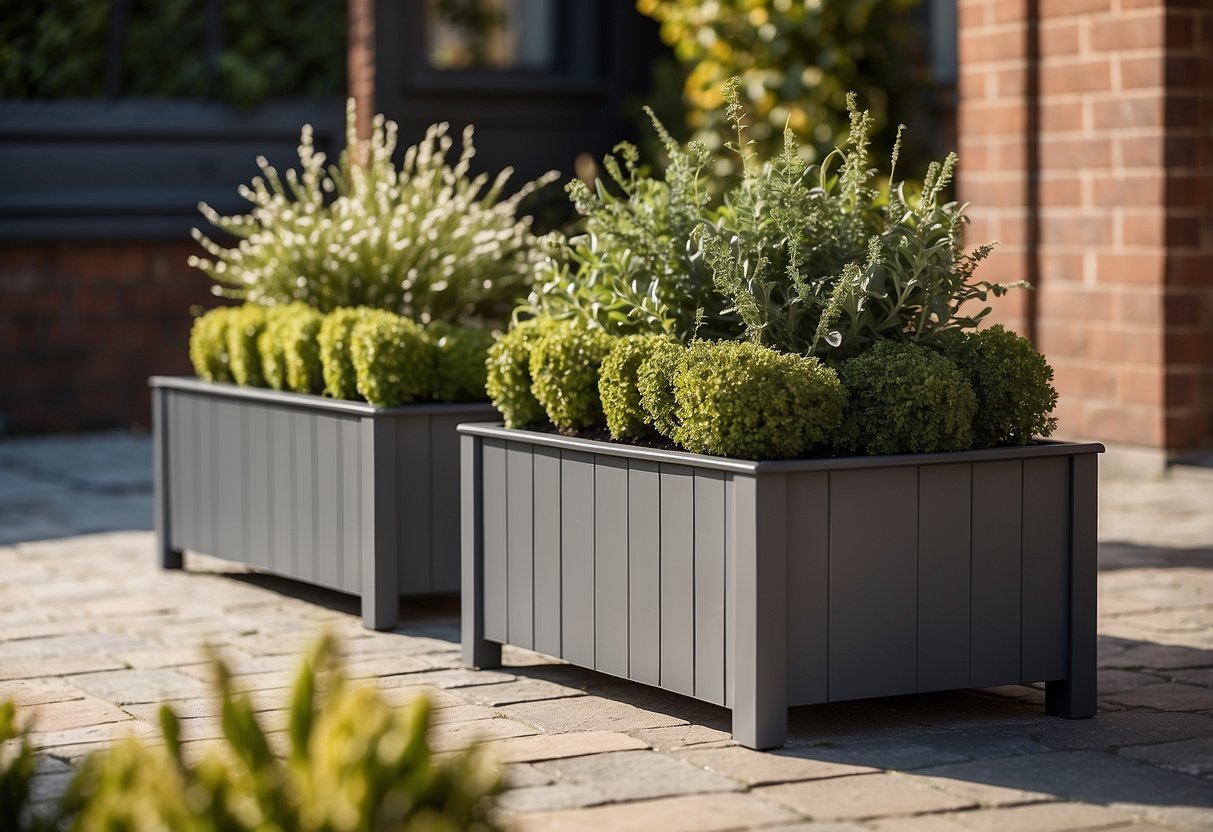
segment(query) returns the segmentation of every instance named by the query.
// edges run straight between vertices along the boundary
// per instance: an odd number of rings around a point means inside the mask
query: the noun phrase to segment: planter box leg
[[[397,626],[399,615],[399,598],[396,524],[395,520],[397,489],[395,465],[396,449],[394,426],[391,422],[373,417],[363,418],[361,426],[364,436],[362,447],[362,522],[361,604],[363,623],[367,629],[388,630]]]
[[[1097,712],[1096,669],[1097,497],[1097,458],[1095,454],[1081,454],[1071,458],[1071,536],[1069,674],[1067,679],[1046,683],[1046,713],[1071,719],[1093,717]]]
[[[480,439],[472,436],[461,436],[461,443],[461,622],[462,658],[464,665],[473,668],[489,668],[501,666],[502,645],[484,639],[485,624],[483,558],[483,532],[480,501],[482,490],[482,448]]]
[[[167,413],[167,398],[161,389],[152,389],[153,453],[154,509],[154,523],[157,556],[160,566],[165,569],[180,569],[184,568],[183,551],[172,547],[170,541],[171,507],[168,472],[170,440]]]

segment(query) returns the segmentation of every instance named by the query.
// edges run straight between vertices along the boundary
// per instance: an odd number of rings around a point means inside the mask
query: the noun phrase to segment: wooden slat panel
[[[533,568],[533,466],[530,446],[509,442],[506,449],[507,479],[506,483],[507,519],[508,619],[508,639],[510,644],[531,649],[534,643]]]
[[[245,527],[247,522],[246,481],[245,465],[246,461],[245,409],[240,403],[216,402],[216,413],[218,436],[215,469],[217,481],[217,517],[218,535],[212,555],[247,563],[249,559],[246,549]]]
[[[196,454],[197,432],[194,405],[188,396],[166,391],[169,401],[169,450],[170,456],[168,470],[172,515],[169,529],[171,545],[177,549],[196,548],[196,533],[198,504],[195,497],[197,473]]]
[[[628,618],[629,636],[629,678],[652,685],[660,684],[661,641],[660,637],[661,539],[660,521],[661,513],[659,467],[657,463],[630,459],[629,468],[628,510],[629,526],[628,530],[629,588]]]
[[[431,537],[430,532],[430,449],[429,418],[424,415],[409,415],[393,419],[396,429],[397,542],[399,549],[398,581],[400,595],[429,593],[431,585],[430,562]]]
[[[1018,461],[975,463],[972,469],[972,532],[970,627],[971,650],[970,687],[994,686],[1019,682],[1020,675],[1022,463]]]
[[[218,425],[216,403],[209,399],[199,398],[196,402],[195,416],[198,439],[196,450],[197,473],[195,497],[197,501],[196,543],[199,551],[210,554],[216,554],[217,535],[216,524],[217,481],[215,474]]]
[[[697,470],[694,477],[694,691],[697,698],[723,706],[725,699],[725,554],[726,522],[724,473],[719,471]]]
[[[562,480],[561,497],[562,657],[586,667],[594,667],[594,460],[591,454],[567,451],[562,453]]]
[[[342,570],[340,582],[343,591],[357,594],[361,592],[362,526],[362,465],[360,441],[361,422],[356,418],[340,420],[340,435],[342,466],[342,483],[339,494],[342,523],[342,538],[340,542]]]
[[[628,489],[628,460],[616,457],[598,456],[595,460],[595,560],[595,669],[626,678],[628,671]]]
[[[918,690],[922,692],[968,687],[970,650],[969,629],[971,465],[924,465],[919,470],[919,510],[918,533],[919,572],[918,589]]]
[[[507,491],[507,468],[505,443],[494,440],[485,440],[482,448],[483,504],[484,611],[485,618],[484,629],[485,637],[502,642],[508,641],[508,628]]]
[[[561,463],[560,450],[534,446],[532,463],[533,491],[533,562],[534,650],[554,656],[562,655],[561,523]]]
[[[248,561],[251,565],[264,569],[271,569],[271,490],[269,412],[265,407],[249,407],[247,414],[248,448],[247,459],[248,481]]]
[[[831,474],[830,529],[830,653],[829,686],[831,701],[914,692],[917,686],[916,649],[917,593],[917,469],[909,467],[835,472]]]
[[[431,415],[430,420],[430,569],[432,592],[458,592],[460,585],[460,528],[459,521],[460,471],[459,465],[460,453],[459,437],[456,428],[459,423],[468,420],[466,416]]]
[[[318,492],[316,454],[315,415],[308,413],[294,411],[291,415],[292,423],[292,437],[295,466],[295,478],[293,515],[294,521],[294,553],[291,573],[300,579],[311,582],[317,582],[317,508]]]
[[[660,524],[661,530],[661,687],[687,695],[694,695],[695,673],[695,585],[694,538],[695,516],[694,493],[694,470],[688,467],[662,464],[660,468],[661,508]]]
[[[339,442],[339,420],[329,415],[316,416],[317,482],[317,582],[331,588],[339,588],[344,570],[341,561],[340,541],[343,535],[342,526],[341,505],[338,493],[338,485],[343,476]]]
[[[271,475],[273,483],[271,491],[271,553],[270,562],[272,570],[281,574],[292,574],[296,560],[296,525],[295,512],[299,461],[296,457],[293,433],[296,421],[289,411],[276,408],[270,413],[271,461]]]
[[[1023,516],[1021,681],[1028,682],[1067,678],[1070,608],[1070,556],[1069,461],[1065,457],[1023,461]]]
[[[794,705],[825,702],[828,698],[829,552],[829,475],[821,472],[799,472],[787,476],[787,571],[788,679],[790,703]]]

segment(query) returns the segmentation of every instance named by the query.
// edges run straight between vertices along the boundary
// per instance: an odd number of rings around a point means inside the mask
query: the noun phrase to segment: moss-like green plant
[[[263,307],[253,304],[247,304],[232,311],[227,331],[228,351],[232,376],[237,384],[252,387],[265,387],[265,382],[258,345],[258,340],[267,323],[267,310]]]
[[[286,386],[291,390],[303,393],[320,393],[324,386],[323,371],[320,357],[319,334],[325,317],[318,312],[301,304],[296,304],[294,313],[282,328],[279,334],[286,372]]]
[[[656,432],[670,439],[674,439],[678,430],[677,404],[673,385],[678,366],[685,349],[682,345],[670,342],[655,344],[652,352],[637,368],[637,389],[646,423],[652,425]]]
[[[970,449],[973,443],[972,427],[976,404],[973,389],[964,375],[952,361],[931,349],[909,342],[881,341],[859,355],[838,364],[838,374],[851,399],[836,440],[842,450],[876,454],[952,451]]]
[[[289,307],[274,307],[267,310],[265,324],[257,339],[257,346],[262,374],[266,386],[275,390],[286,390],[286,372],[285,355],[283,350],[281,332],[289,319],[293,310]]]
[[[218,382],[229,382],[233,381],[228,351],[228,330],[234,310],[229,307],[220,307],[211,310],[196,318],[191,330],[189,344],[189,355],[196,375],[204,380]]]
[[[672,345],[673,341],[666,337],[651,335],[630,335],[615,339],[609,354],[602,362],[599,381],[599,392],[607,427],[615,439],[642,438],[654,433],[653,421],[643,406],[638,385],[638,372],[642,364],[665,345]]]
[[[601,329],[587,327],[578,321],[557,325],[535,343],[530,356],[531,389],[536,399],[543,407],[552,424],[565,432],[604,426],[604,416],[598,388],[600,366],[611,349],[613,338]]]
[[[318,331],[318,344],[325,393],[335,399],[357,400],[362,398],[357,390],[357,378],[351,355],[351,332],[356,325],[370,311],[362,307],[336,309],[326,315]]]
[[[674,438],[689,451],[750,459],[793,458],[825,443],[840,423],[847,396],[834,371],[815,358],[791,355],[747,342],[699,342],[692,343],[681,357],[673,382],[679,425]]]
[[[443,402],[470,402],[486,400],[487,356],[495,341],[491,333],[481,328],[455,326],[439,322],[429,326],[426,330],[433,345],[435,373],[432,393],[435,400]]]
[[[491,347],[488,354],[486,388],[490,400],[503,417],[506,427],[519,428],[541,422],[545,416],[544,409],[532,392],[532,380],[530,368],[531,352],[538,340],[554,326],[553,322],[545,318],[532,318],[516,324]]]
[[[1052,384],[1053,371],[1046,360],[1027,339],[996,324],[991,328],[968,333],[956,333],[943,341],[940,347],[943,354],[953,361],[972,386],[976,397],[976,413],[973,423],[974,447],[990,447],[1000,444],[1027,444],[1035,436],[1049,437],[1056,428],[1057,420],[1050,415],[1056,406],[1058,395]]]
[[[382,407],[394,407],[428,397],[433,387],[434,372],[430,341],[422,329],[412,320],[381,310],[373,310],[366,312],[350,333],[350,355],[355,371],[358,392],[371,404]]]
[[[422,695],[401,709],[386,706],[373,686],[352,684],[343,676],[334,643],[326,638],[306,659],[291,692],[285,759],[276,754],[248,696],[235,693],[229,671],[219,662],[216,673],[222,704],[223,745],[194,762],[183,753],[179,719],[168,705],[160,710],[165,746],[148,748],[131,739],[86,760],[70,790],[68,808],[76,813],[74,828],[87,832],[103,830],[210,832],[214,830],[301,832],[396,830],[403,832],[494,832],[499,829],[491,818],[492,801],[501,788],[501,770],[478,748],[436,758],[425,737],[431,721],[431,703]]]

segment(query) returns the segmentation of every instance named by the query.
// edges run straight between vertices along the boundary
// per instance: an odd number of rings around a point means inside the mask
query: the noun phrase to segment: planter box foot
[[[1095,684],[1086,685],[1079,684],[1071,680],[1060,680],[1046,683],[1046,700],[1045,709],[1047,714],[1070,719],[1093,718],[1097,712]]]
[[[463,655],[462,655],[464,666],[474,669],[485,669],[501,667],[502,661],[502,644],[485,640],[468,638],[464,640],[462,647]]]
[[[782,747],[786,741],[788,720],[786,708],[771,709],[765,711],[734,708],[732,712],[732,734],[736,742],[745,747],[757,750],[766,750]]]
[[[184,560],[183,551],[165,546],[159,546],[159,562],[162,569],[184,569]]]

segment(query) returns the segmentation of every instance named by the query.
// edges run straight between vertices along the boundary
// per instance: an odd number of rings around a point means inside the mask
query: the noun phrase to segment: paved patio
[[[501,802],[519,830],[938,830],[1213,829],[1213,476],[1198,470],[1149,483],[1104,482],[1101,498],[1100,595],[1100,717],[1072,722],[1044,716],[1042,690],[1014,687],[793,709],[790,745],[776,753],[751,752],[730,743],[728,711],[508,649],[504,671],[473,672],[459,667],[457,603],[450,597],[409,605],[395,633],[372,633],[361,629],[355,600],[189,554],[186,572],[162,572],[152,565],[149,442],[136,436],[92,436],[0,442],[0,699],[12,696],[37,717],[34,741],[42,751],[36,794],[47,800],[61,789],[79,758],[123,734],[154,738],[156,703],[169,700],[179,710],[190,749],[203,749],[221,734],[201,645],[218,644],[272,728],[279,728],[297,654],[322,627],[341,635],[353,675],[373,679],[393,702],[430,690],[438,706],[434,745],[449,750],[486,738],[508,765],[513,788]]]

